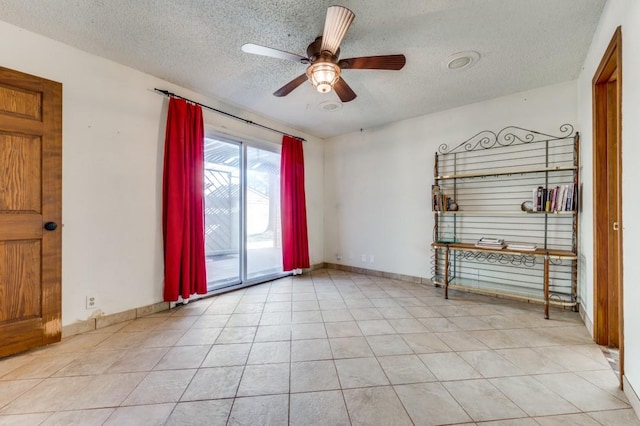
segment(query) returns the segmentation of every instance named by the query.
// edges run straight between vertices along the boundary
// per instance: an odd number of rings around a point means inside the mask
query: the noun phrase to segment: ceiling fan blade
[[[335,55],[341,43],[355,16],[355,14],[350,10],[342,6],[330,6],[327,10],[327,12],[321,46],[321,51],[328,51]]]
[[[340,78],[335,84],[333,88],[340,99],[344,103],[349,102],[356,98],[357,95],[355,93],[351,88],[344,80],[345,79]]]
[[[282,97],[287,95],[303,83],[308,80],[306,73],[299,76],[292,80],[276,91],[273,94],[278,97]]]
[[[368,69],[391,70],[399,70],[403,68],[406,62],[406,57],[402,54],[398,54],[396,55],[370,56],[366,57],[359,57],[340,60],[339,63],[340,68],[345,69]]]
[[[259,55],[277,58],[287,60],[289,60],[305,64],[309,63],[309,59],[300,55],[276,49],[255,44],[251,43],[245,43],[241,48],[243,52]]]

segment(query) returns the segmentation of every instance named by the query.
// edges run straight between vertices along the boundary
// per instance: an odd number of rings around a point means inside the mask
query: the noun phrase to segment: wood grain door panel
[[[42,205],[42,190],[41,186],[42,178],[42,151],[40,138],[26,135],[18,135],[0,134],[0,162],[3,166],[0,170],[0,211],[4,212],[19,211],[28,211],[41,213]]]
[[[61,217],[62,87],[59,83],[0,67],[0,357],[57,341],[61,339]],[[55,222],[59,227],[53,231],[43,231],[45,222]]]
[[[0,299],[4,300],[0,310],[0,325],[7,322],[29,318],[41,317],[41,302],[40,297],[41,275],[39,266],[41,262],[41,245],[39,240],[10,241],[0,243]]]
[[[12,115],[32,120],[41,121],[42,107],[42,93],[37,88],[33,87],[32,89],[7,86],[0,83],[0,110],[6,115]]]

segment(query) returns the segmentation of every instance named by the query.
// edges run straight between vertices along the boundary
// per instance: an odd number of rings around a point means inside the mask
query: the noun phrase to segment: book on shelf
[[[506,248],[510,250],[521,251],[534,251],[537,249],[537,245],[532,243],[520,242],[508,242],[506,246]]]
[[[553,187],[545,188],[543,186],[539,186],[532,191],[532,212],[551,212],[574,211],[577,209],[577,184],[566,184],[564,185],[557,185]]]
[[[578,198],[578,194],[577,185],[573,184],[574,185],[569,185],[569,186],[568,190],[569,194],[566,206],[567,210],[569,210],[573,211],[577,210],[578,203],[577,202]]]
[[[543,195],[543,188],[544,187],[540,186],[538,188],[534,190],[534,197],[533,204],[534,208],[533,211],[541,211]]]
[[[432,210],[434,211],[445,212],[450,211],[452,200],[452,198],[446,195],[441,189],[439,185],[432,185]]]
[[[481,248],[497,249],[501,249],[505,248],[505,244],[504,239],[482,237],[476,242],[475,246]]]
[[[559,211],[558,206],[559,208],[558,201],[558,196],[560,193],[560,187],[556,185],[556,187],[550,189],[551,195],[549,196],[550,200],[550,204],[549,211],[554,212]]]
[[[438,198],[441,194],[439,185],[432,185],[432,208],[433,212],[438,210],[437,205],[438,207]]]

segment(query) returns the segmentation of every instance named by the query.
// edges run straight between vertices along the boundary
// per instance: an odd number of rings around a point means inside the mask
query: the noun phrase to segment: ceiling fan
[[[355,16],[352,11],[342,6],[330,6],[327,11],[323,35],[315,39],[307,48],[307,57],[284,51],[251,43],[244,44],[241,48],[244,52],[299,62],[303,64],[310,64],[305,73],[297,77],[273,93],[275,96],[282,97],[287,95],[308,79],[317,90],[322,93],[329,93],[333,88],[342,102],[349,102],[356,98],[356,94],[341,76],[341,70],[350,69],[401,70],[405,64],[407,58],[402,54],[360,57],[339,60],[340,45]]]

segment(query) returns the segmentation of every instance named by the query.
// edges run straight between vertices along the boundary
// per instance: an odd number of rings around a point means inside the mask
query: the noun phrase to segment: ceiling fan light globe
[[[340,69],[336,64],[329,62],[317,62],[308,67],[307,71],[307,75],[313,86],[321,93],[326,93],[330,91],[335,83],[337,82],[340,76]]]

